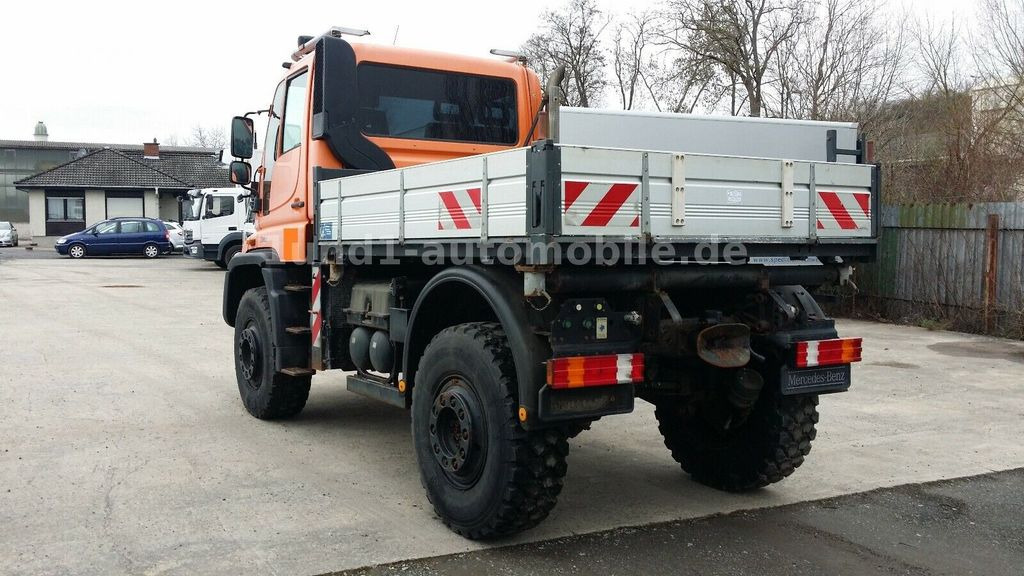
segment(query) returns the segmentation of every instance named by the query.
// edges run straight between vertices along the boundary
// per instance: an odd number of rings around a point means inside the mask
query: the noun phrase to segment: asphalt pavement
[[[338,573],[347,576],[507,576],[598,574],[605,576],[635,576],[639,574],[762,576],[872,575],[957,576],[1020,576],[1024,562],[1024,468],[1012,471],[934,483],[907,485],[817,501],[653,525],[617,529],[520,545],[390,564]]]

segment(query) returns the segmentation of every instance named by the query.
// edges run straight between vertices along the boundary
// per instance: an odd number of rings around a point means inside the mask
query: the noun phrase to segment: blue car
[[[113,218],[98,223],[82,231],[61,237],[54,243],[57,253],[77,259],[87,256],[114,255],[142,255],[148,258],[155,258],[162,254],[170,253],[172,249],[169,232],[162,221],[149,218]]]

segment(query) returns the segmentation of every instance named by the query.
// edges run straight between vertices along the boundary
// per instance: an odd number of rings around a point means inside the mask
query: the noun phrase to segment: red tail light
[[[547,384],[553,388],[567,388],[636,383],[644,380],[644,355],[640,353],[591,356],[563,357],[550,359],[547,363]]]
[[[796,343],[795,358],[795,367],[800,368],[845,364],[861,361],[862,357],[862,338],[845,338],[843,339],[836,339],[813,341],[805,341]]]

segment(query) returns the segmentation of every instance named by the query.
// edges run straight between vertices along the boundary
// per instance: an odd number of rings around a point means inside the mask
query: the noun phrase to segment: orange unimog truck
[[[223,319],[234,328],[234,357],[239,393],[247,411],[261,420],[294,417],[304,408],[315,372],[343,369],[348,390],[411,410],[412,432],[423,486],[438,515],[451,529],[469,538],[491,538],[528,529],[547,517],[562,487],[569,439],[603,416],[632,412],[636,397],[653,404],[664,442],[684,470],[704,484],[728,491],[748,491],[779,481],[801,465],[815,435],[818,395],[849,389],[852,363],[860,360],[860,338],[841,338],[809,290],[848,279],[851,263],[874,258],[878,221],[878,169],[864,162],[864,147],[853,124],[597,111],[561,107],[560,70],[544,87],[522,58],[510,53],[471,57],[346,41],[365,32],[336,28],[318,37],[302,36],[271,101],[258,168],[249,167],[255,144],[252,113],[232,121],[232,181],[247,187],[256,229],[230,263],[224,286]]]

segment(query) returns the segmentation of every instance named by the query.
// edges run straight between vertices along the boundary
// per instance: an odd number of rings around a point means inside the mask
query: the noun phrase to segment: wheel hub
[[[431,447],[435,459],[444,471],[448,478],[458,485],[465,486],[472,484],[478,477],[486,454],[486,439],[482,412],[476,394],[461,377],[451,377],[440,389],[433,401],[429,423]]]
[[[258,380],[261,362],[259,339],[258,332],[254,326],[249,326],[242,331],[239,343],[239,351],[240,367],[243,378],[251,384]]]

